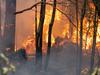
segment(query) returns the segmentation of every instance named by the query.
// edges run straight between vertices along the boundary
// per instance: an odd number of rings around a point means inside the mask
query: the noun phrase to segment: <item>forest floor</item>
[[[34,62],[34,59],[29,61],[27,61],[19,59],[13,59],[12,61],[13,63],[16,67],[16,71],[13,73],[9,73],[9,75],[76,75],[76,72],[78,64],[77,58],[78,60],[77,55],[77,49],[75,44],[69,43],[71,44],[67,43],[65,45],[58,47],[52,47],[51,49],[51,53],[48,67],[47,71],[43,71],[45,70],[43,69],[45,64],[44,63],[45,57],[44,55],[43,61],[43,65],[41,70],[37,71],[36,70]],[[82,75],[87,75],[86,72],[87,74],[90,64],[89,66],[90,62],[89,63],[90,59],[90,56],[88,55],[83,55],[82,68]]]

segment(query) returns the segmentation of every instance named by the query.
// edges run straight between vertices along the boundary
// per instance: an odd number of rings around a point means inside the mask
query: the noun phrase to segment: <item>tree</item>
[[[6,14],[5,16],[6,12],[6,0],[0,0],[0,50],[3,51],[5,49],[4,44],[4,36],[5,24],[6,18],[5,20]]]
[[[6,14],[5,21],[6,19],[5,25],[4,36],[5,48],[9,48],[11,52],[12,51],[13,52],[14,51],[15,43],[15,17],[14,13],[16,10],[16,0],[6,0]]]
[[[87,0],[84,0],[83,2],[83,6],[81,12],[80,25],[80,43],[79,56],[79,61],[78,70],[78,74],[76,75],[81,75],[82,62],[82,52],[83,42],[82,37],[83,39],[83,22],[86,10],[86,6]]]
[[[37,41],[38,43],[37,36],[37,5],[35,5],[35,45],[36,49],[38,48],[38,44]],[[37,64],[37,60],[36,58],[36,62]],[[38,0],[34,0],[36,1]],[[37,51],[38,50],[36,50],[36,51]]]
[[[1,0],[0,1],[0,39],[1,37]]]
[[[90,75],[92,74],[93,70],[94,63],[95,51],[96,43],[96,39],[97,27],[97,9],[95,9],[94,24],[94,28],[93,39],[92,49],[91,56],[90,71]]]
[[[51,22],[50,21],[49,25],[48,38],[48,46],[46,59],[45,69],[47,69],[49,60],[50,54],[51,42],[51,40],[52,36],[51,38],[52,32],[52,30],[54,22],[56,10],[56,0],[54,0],[53,7],[52,15]]]
[[[1,48],[1,0],[0,1],[0,48]],[[0,50],[1,50],[1,49],[0,49]]]
[[[37,44],[36,49],[36,62],[38,65],[39,63],[41,67],[42,61],[42,40],[43,28],[45,16],[45,10],[46,4],[46,0],[41,0],[41,4],[40,15],[39,25],[37,31],[37,35],[36,42],[37,42],[36,46]]]
[[[78,34],[79,36],[78,31],[79,25],[78,24],[79,22],[78,17],[79,17],[78,13],[79,9],[78,4],[78,0],[76,0],[76,22],[77,28],[76,29],[77,33],[76,37],[77,45],[76,43],[77,49],[77,54],[76,52],[77,56],[75,57],[78,58],[78,50],[79,52],[78,45]],[[78,71],[77,65],[76,68],[76,75]],[[75,60],[78,61],[77,59]]]
[[[100,18],[100,1],[98,0],[93,0],[94,4],[95,4],[96,8],[99,18]]]

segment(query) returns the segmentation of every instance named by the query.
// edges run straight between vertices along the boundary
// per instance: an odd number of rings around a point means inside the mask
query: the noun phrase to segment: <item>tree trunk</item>
[[[94,4],[95,4],[96,8],[99,18],[100,18],[100,0],[93,0]]]
[[[1,0],[0,1],[0,39],[1,37]]]
[[[1,43],[2,45],[1,40],[1,0],[0,1],[0,51],[1,49]]]
[[[35,40],[36,50],[38,45],[37,42],[37,6],[35,6]],[[35,1],[36,1],[37,0],[35,0]]]
[[[83,41],[82,39],[83,35],[83,21],[85,14],[86,10],[86,6],[87,0],[84,0],[83,7],[81,13],[80,26],[80,44],[79,57],[79,61],[78,70],[78,74],[76,75],[81,75],[82,63],[82,53]]]
[[[92,48],[91,57],[90,70],[90,75],[92,74],[93,70],[94,63],[95,51],[96,43],[96,39],[97,27],[97,22],[96,24],[97,18],[97,10],[95,10],[94,23],[94,27],[93,40]]]
[[[45,16],[45,10],[46,4],[46,0],[41,0],[41,4],[40,15],[39,26],[37,32],[37,37],[36,41],[37,39],[36,43],[37,41],[36,52],[36,63],[42,65],[42,37],[43,31],[43,27]]]
[[[50,53],[51,44],[51,40],[52,36],[51,38],[52,33],[52,29],[54,22],[56,11],[56,0],[54,0],[53,9],[51,21],[49,25],[48,38],[48,47],[46,59],[45,69],[47,69],[49,61]]]
[[[78,58],[77,60],[78,56],[79,51],[78,53],[79,50],[78,47],[78,37],[79,39],[78,34],[79,36],[78,31],[78,26],[79,28],[78,22],[79,24],[78,15],[79,17],[78,12],[79,8],[78,7],[78,0],[76,0],[76,26],[77,24],[76,32],[77,30],[76,40],[77,44],[76,45],[76,55],[77,53],[76,58],[76,62],[78,62]],[[77,75],[78,70],[77,66],[79,65],[77,63],[76,66],[76,75]]]
[[[6,0],[0,0],[0,50],[3,51],[4,51],[5,47],[4,45],[5,45],[4,39],[4,35],[5,25],[6,17],[5,19],[6,15]]]
[[[4,33],[4,37],[5,47],[8,48],[9,48],[9,50],[13,52],[14,51],[15,43],[15,17],[14,12],[16,12],[16,0],[6,0],[6,19],[5,17],[6,20]]]

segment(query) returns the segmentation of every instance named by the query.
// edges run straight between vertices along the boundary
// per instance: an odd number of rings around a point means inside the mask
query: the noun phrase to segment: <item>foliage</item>
[[[0,74],[5,75],[6,75],[10,72],[15,72],[15,66],[11,63],[10,62],[8,58],[2,53],[0,53],[0,61],[1,59],[0,64],[1,62],[0,67]],[[3,66],[1,65],[4,64]],[[2,63],[2,61],[3,61],[3,62]],[[6,65],[6,66],[5,67],[5,65]]]
[[[93,75],[100,75],[100,68],[96,68],[98,67],[94,68],[94,70],[92,74]]]

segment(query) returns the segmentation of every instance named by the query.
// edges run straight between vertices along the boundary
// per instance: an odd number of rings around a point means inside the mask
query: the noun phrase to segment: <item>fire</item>
[[[52,15],[52,7],[48,7],[46,8],[46,15],[45,15],[44,28],[43,28],[43,52],[45,53],[46,52],[45,50],[46,50],[46,47],[45,46],[47,46],[47,43],[48,43],[48,27],[49,27],[49,24],[51,19],[51,15]],[[35,54],[35,49],[36,47],[35,47],[35,34],[33,34],[32,36],[28,36],[28,38],[23,42],[23,45],[22,45],[26,50],[28,54]],[[59,21],[60,20],[61,14],[58,10],[56,10],[56,17],[55,17],[55,21]],[[55,37],[54,37],[53,32],[51,36],[51,44],[53,46],[53,44],[55,43]],[[37,16],[37,24],[39,24],[39,12]],[[35,27],[34,27],[35,28]],[[34,29],[35,30],[35,29]],[[33,33],[34,33],[34,32]]]
[[[27,38],[28,39],[23,42],[23,46],[26,50],[27,54],[35,54],[35,38],[33,37],[28,36]]]
[[[54,42],[55,44],[55,39],[53,35],[51,35],[51,44],[53,47]],[[48,43],[48,32],[46,32],[46,43]]]
[[[68,21],[69,20],[65,20],[68,22],[63,22],[62,18],[63,18],[61,13],[57,10],[56,11],[56,15],[54,24],[53,29],[52,35],[51,36],[51,40],[52,46],[55,44],[57,36],[58,37],[63,38],[67,40],[69,40],[70,36],[70,30],[69,32],[70,25]],[[89,27],[89,23],[87,19],[88,18],[84,18],[83,25],[83,48],[84,50],[88,50],[92,47],[93,33],[93,28],[90,28],[88,34],[87,33]],[[52,12],[52,7],[47,6],[46,11],[44,26],[43,31],[43,49],[44,51],[42,52],[46,52],[46,47],[44,46],[47,46],[48,40],[48,29],[51,18]],[[23,44],[23,46],[29,54],[31,53],[35,53],[35,35],[32,36],[34,37],[29,36],[28,39],[27,38]],[[96,43],[96,47],[99,48],[100,48],[100,22],[99,20],[97,34]],[[77,33],[76,29],[77,28],[73,27],[73,34],[72,32],[71,42],[76,43],[77,43],[76,39]],[[80,29],[78,32],[78,44],[80,40],[80,39],[79,35]],[[93,27],[93,20],[90,24],[90,27]],[[38,19],[38,24],[39,22],[39,12],[37,17]],[[92,7],[92,6],[93,5],[89,6]],[[63,44],[62,42],[61,44]]]
[[[65,38],[65,37],[69,38],[70,37],[69,34],[70,34],[69,31],[69,24],[66,24],[62,32],[62,37]]]

